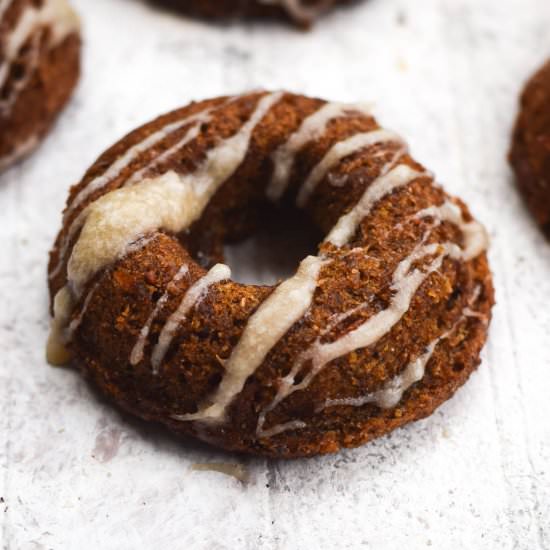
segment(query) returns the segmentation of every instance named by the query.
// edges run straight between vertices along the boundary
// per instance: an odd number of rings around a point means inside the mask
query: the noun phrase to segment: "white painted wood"
[[[505,159],[518,92],[523,80],[550,53],[550,2],[538,0],[371,0],[325,18],[308,34],[273,24],[217,26],[162,14],[135,0],[74,0],[83,17],[86,36],[84,76],[76,97],[53,133],[32,159],[0,176],[0,279],[2,299],[0,309],[0,497],[0,547],[8,549],[123,549],[127,548],[266,549],[450,548],[454,550],[478,548],[541,550],[550,546],[550,247],[537,231],[516,194]],[[258,86],[290,89],[342,101],[372,101],[382,121],[408,138],[415,155],[436,173],[449,190],[462,196],[489,228],[493,242],[490,255],[496,283],[498,304],[482,366],[463,390],[432,417],[357,450],[307,461],[285,462],[243,459],[251,475],[247,485],[218,473],[191,471],[194,462],[226,461],[234,458],[196,445],[181,443],[158,429],[125,418],[99,399],[74,371],[50,369],[43,360],[48,321],[46,279],[47,253],[58,227],[68,188],[103,149],[136,125],[188,101]]]

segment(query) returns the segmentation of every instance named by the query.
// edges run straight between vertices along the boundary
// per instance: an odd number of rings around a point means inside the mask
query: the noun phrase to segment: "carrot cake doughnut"
[[[517,184],[532,214],[547,236],[550,236],[550,59],[531,79],[525,87],[521,97],[520,110],[515,126],[509,158],[516,175]]]
[[[459,388],[478,365],[491,314],[493,287],[486,256],[487,234],[460,200],[448,196],[427,171],[411,157],[404,141],[395,133],[379,126],[366,106],[334,103],[284,92],[255,92],[193,103],[136,129],[104,153],[70,192],[61,229],[50,256],[49,281],[54,315],[47,356],[51,364],[75,363],[118,406],[146,420],[160,422],[176,432],[201,439],[225,449],[284,458],[316,455],[356,446],[429,414]],[[293,276],[274,287],[246,285],[231,280],[230,268],[223,263],[222,244],[249,236],[261,223],[263,212],[283,206],[299,209],[305,223],[315,224],[324,235],[316,253],[303,259]]]
[[[231,18],[236,17],[265,18],[284,18],[291,21],[300,26],[308,27],[319,17],[335,6],[341,4],[348,3],[353,0],[203,0],[191,2],[187,0],[150,0],[156,3],[184,12],[206,18]]]
[[[78,79],[80,46],[78,17],[65,0],[0,0],[0,170],[19,160],[35,148],[53,123],[56,116],[67,102]]]

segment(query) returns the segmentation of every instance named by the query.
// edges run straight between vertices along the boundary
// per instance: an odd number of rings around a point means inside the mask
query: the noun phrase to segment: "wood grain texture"
[[[550,311],[550,250],[517,196],[505,158],[519,91],[525,79],[550,53],[550,4],[545,0],[378,0],[372,0],[327,16],[308,34],[274,24],[219,26],[168,16],[134,0],[74,0],[84,19],[85,44],[84,77],[76,97],[50,137],[31,159],[0,176],[0,279],[3,297],[0,309],[0,497],[0,547],[8,549],[131,548],[255,549],[478,548],[541,550],[550,548]],[[414,154],[437,174],[448,190],[464,198],[492,235],[491,259],[498,301],[483,364],[467,385],[432,417],[357,450],[305,461],[275,462],[245,459],[251,480],[246,484],[218,473],[191,470],[194,463],[236,461],[235,457],[176,441],[164,432],[123,417],[96,396],[76,372],[48,368],[43,357],[48,325],[45,264],[68,188],[101,151],[133,127],[188,101],[254,87],[283,88],[343,101],[371,101],[381,122],[408,137]]]

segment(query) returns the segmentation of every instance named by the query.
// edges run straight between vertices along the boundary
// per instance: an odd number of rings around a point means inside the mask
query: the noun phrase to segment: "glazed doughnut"
[[[410,421],[427,416],[461,386],[476,367],[486,336],[494,294],[485,252],[488,236],[463,203],[448,196],[425,169],[412,159],[403,140],[394,132],[380,128],[366,106],[340,104],[283,92],[254,92],[193,103],[135,130],[104,153],[70,192],[62,227],[50,256],[49,277],[54,316],[48,350],[50,364],[66,364],[72,359],[118,406],[147,420],[160,422],[177,432],[202,439],[225,449],[286,458],[332,452],[364,443]],[[223,264],[223,244],[248,237],[260,225],[264,211],[280,212],[283,225],[285,208],[296,208],[325,235],[316,254],[304,258],[294,275],[275,287],[246,285],[232,281],[229,267]]]
[[[550,237],[550,59],[530,80],[526,85],[521,97],[520,111],[515,126],[509,158],[516,175],[516,181],[528,207],[545,234]]]
[[[284,18],[304,27],[310,26],[316,19],[336,5],[348,3],[353,0],[203,0],[191,2],[184,0],[150,0],[154,3],[160,4],[183,12],[208,18],[232,18],[236,17],[259,18]]]
[[[67,102],[78,80],[80,45],[78,17],[65,0],[0,0],[0,170],[19,160],[35,148],[52,124],[56,116]]]

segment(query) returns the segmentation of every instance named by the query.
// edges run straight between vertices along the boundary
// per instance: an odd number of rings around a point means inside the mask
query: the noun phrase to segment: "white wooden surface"
[[[520,83],[550,52],[550,1],[534,0],[372,0],[324,19],[309,35],[277,25],[235,25],[225,28],[161,14],[135,0],[74,0],[83,17],[86,39],[84,76],[75,99],[44,146],[29,161],[0,176],[0,469],[0,538],[4,549],[261,549],[451,548],[455,550],[481,548],[538,550],[550,548],[550,247],[543,240],[518,199],[505,158]],[[202,447],[182,444],[162,431],[128,419],[100,400],[74,371],[49,369],[43,358],[48,319],[45,274],[47,253],[58,227],[67,189],[103,149],[141,122],[188,101],[260,86],[293,90],[339,100],[372,101],[382,121],[409,138],[415,155],[436,173],[449,190],[466,199],[492,234],[491,260],[499,299],[483,364],[464,389],[432,417],[357,450],[306,461],[280,462],[246,459],[250,482],[245,485],[218,473],[191,471],[192,463],[233,459]]]

